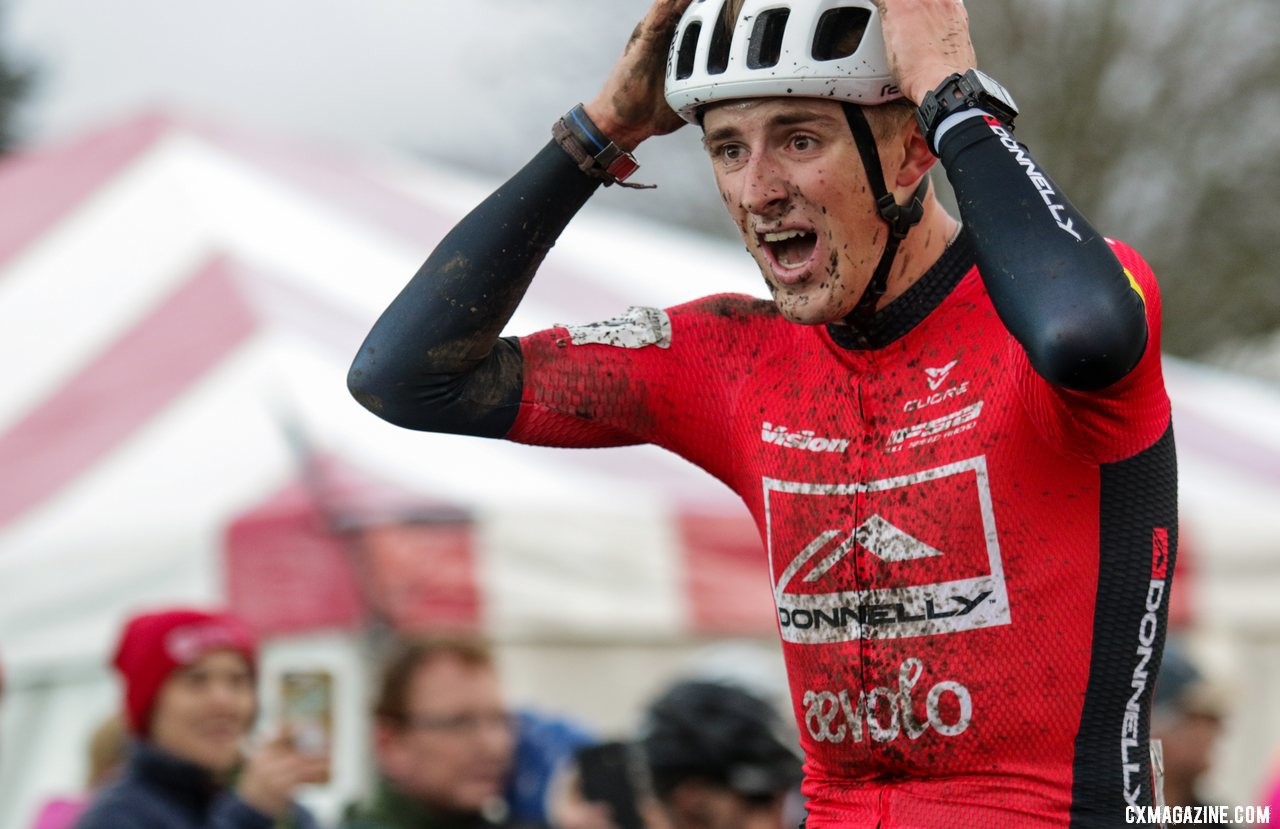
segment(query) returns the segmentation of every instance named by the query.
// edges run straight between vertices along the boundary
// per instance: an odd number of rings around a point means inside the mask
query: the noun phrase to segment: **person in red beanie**
[[[328,770],[327,759],[299,754],[283,735],[244,756],[244,746],[258,710],[255,677],[256,646],[251,632],[233,615],[187,609],[173,609],[134,616],[125,627],[113,661],[123,680],[125,724],[135,740],[132,754],[121,780],[104,790],[77,824],[77,829],[223,829],[315,829],[315,819],[293,801],[293,793],[300,784],[323,781]]]

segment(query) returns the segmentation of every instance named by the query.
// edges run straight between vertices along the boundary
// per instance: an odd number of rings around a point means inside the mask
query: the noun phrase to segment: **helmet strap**
[[[888,237],[880,260],[867,286],[857,304],[844,320],[855,327],[868,323],[875,313],[876,307],[887,288],[887,280],[901,242],[913,226],[922,219],[924,211],[923,201],[929,185],[928,177],[923,177],[907,204],[898,204],[886,186],[874,134],[860,106],[844,102],[843,107],[865,169],[868,181],[876,200],[878,213],[889,229]]]

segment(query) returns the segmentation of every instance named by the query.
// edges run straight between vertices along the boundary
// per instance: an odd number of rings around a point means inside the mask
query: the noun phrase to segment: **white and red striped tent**
[[[14,775],[13,756],[38,769],[42,752],[76,753],[85,719],[38,715],[35,690],[97,676],[122,618],[135,608],[182,602],[231,603],[268,634],[352,629],[372,620],[399,626],[474,626],[501,640],[651,642],[737,634],[771,636],[769,593],[757,539],[740,503],[722,485],[673,456],[651,447],[593,451],[550,450],[398,430],[360,410],[345,391],[345,368],[371,322],[447,230],[490,186],[406,159],[356,159],[218,126],[152,114],[0,164],[0,346],[7,359],[0,409],[0,657],[24,712],[7,717],[0,805],[29,794],[33,778]],[[1172,361],[1169,367],[1182,458],[1185,531],[1198,566],[1189,614],[1237,628],[1276,626],[1280,519],[1280,393]],[[608,216],[589,207],[556,246],[509,331],[612,317],[629,305],[669,305],[707,292],[758,290],[755,269],[739,250],[638,220]]]
[[[0,173],[0,198],[9,217],[0,233],[0,337],[12,356],[0,408],[0,566],[5,620],[22,618],[23,606],[65,605],[63,627],[47,616],[38,642],[6,623],[4,650],[13,663],[100,650],[127,602],[219,598],[224,554],[254,577],[231,579],[232,599],[243,600],[277,562],[243,552],[273,535],[268,518],[307,504],[341,523],[387,519],[387,510],[417,511],[445,501],[471,513],[477,542],[454,574],[473,596],[469,607],[441,611],[499,633],[544,628],[678,633],[743,624],[739,610],[691,601],[701,579],[682,557],[697,546],[700,518],[743,514],[728,491],[679,460],[651,447],[605,452],[557,452],[403,431],[377,421],[347,398],[344,369],[375,316],[442,235],[484,191],[422,165],[352,161],[205,125],[150,116],[11,161]],[[666,304],[706,291],[753,289],[751,271],[713,245],[635,222],[588,218],[564,237],[511,330],[608,317],[632,302]],[[292,610],[249,607],[272,632],[332,621],[307,615],[332,609],[297,596]],[[81,616],[93,615],[99,641],[84,642]],[[62,574],[43,588],[38,573]],[[382,486],[351,486],[361,476]]]
[[[654,447],[566,452],[405,431],[379,422],[345,392],[345,368],[374,319],[438,240],[489,188],[420,163],[348,158],[209,124],[152,115],[9,159],[0,170],[0,348],[9,354],[0,404],[0,654],[9,682],[10,710],[25,706],[0,756],[79,752],[85,716],[35,723],[35,690],[98,676],[124,616],[139,607],[230,602],[268,635],[354,628],[365,622],[478,628],[503,641],[665,641],[772,629],[767,582],[757,563],[759,544],[741,506],[720,483]],[[590,208],[553,252],[511,331],[608,318],[631,304],[671,304],[703,292],[755,289],[751,266],[723,247],[637,220],[592,216]],[[11,803],[33,783],[0,775],[0,803]]]

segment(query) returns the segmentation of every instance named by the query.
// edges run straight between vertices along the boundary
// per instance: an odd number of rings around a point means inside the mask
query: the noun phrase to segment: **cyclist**
[[[401,426],[560,446],[660,445],[698,464],[742,495],[764,539],[805,763],[808,827],[1109,827],[1125,823],[1125,807],[1154,802],[1147,719],[1164,631],[1177,531],[1173,438],[1159,355],[1159,293],[1149,268],[1132,248],[1099,235],[1012,134],[1016,105],[1003,87],[978,70],[960,0],[657,0],[596,97],[555,123],[551,143],[450,232],[375,326],[352,367],[348,385],[365,407]],[[598,186],[626,179],[636,166],[629,150],[688,121],[700,125],[718,188],[773,296],[771,301],[722,294],[668,309],[633,308],[612,321],[554,328],[519,339],[499,336],[550,246]],[[939,206],[926,175],[939,159],[957,195],[960,222]]]

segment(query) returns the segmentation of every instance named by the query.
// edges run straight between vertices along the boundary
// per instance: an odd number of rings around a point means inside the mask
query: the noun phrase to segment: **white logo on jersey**
[[[918,719],[913,691],[923,671],[923,660],[913,657],[903,661],[899,669],[896,690],[883,686],[857,691],[856,702],[849,688],[837,692],[806,690],[801,702],[805,707],[805,725],[812,738],[819,742],[841,743],[846,741],[859,742],[863,739],[864,724],[871,739],[879,743],[891,742],[904,732],[912,741],[920,738],[931,728],[940,734],[949,737],[961,734],[970,726],[973,713],[972,697],[966,686],[951,680],[939,681],[929,689],[925,701],[925,720]],[[954,699],[953,723],[946,721],[941,703],[945,694]]]
[[[925,368],[925,373],[930,390],[935,391],[945,382],[950,371],[958,364],[959,360],[957,359],[939,368]]]
[[[932,443],[942,439],[974,428],[983,408],[984,400],[942,417],[891,432],[886,441],[885,449],[891,453],[902,449]]]
[[[572,345],[600,344],[632,349],[655,345],[661,348],[671,347],[672,333],[670,318],[665,310],[649,307],[631,306],[621,315],[608,320],[581,325],[556,324],[568,330]]]
[[[761,438],[763,442],[788,448],[820,452],[844,452],[852,442],[848,439],[816,436],[814,430],[791,431],[785,426],[775,426],[767,421],[762,424]]]
[[[936,468],[867,483],[827,484],[763,479],[769,557],[775,578],[775,600],[783,640],[799,644],[817,644],[868,639],[936,635],[1008,624],[1011,618],[985,459],[984,455]],[[868,511],[914,503],[916,511],[928,510],[939,490],[957,486],[967,486],[975,499],[972,504],[956,503],[954,509],[974,509],[972,531],[985,548],[958,550],[946,580],[875,589],[811,592],[840,562],[860,547],[886,564],[907,566],[912,561],[949,555],[874,513],[854,529],[812,527],[814,514],[854,515],[854,502],[865,503]],[[810,498],[839,500],[825,504],[810,502]]]
[[[865,521],[825,559],[813,568],[803,581],[816,582],[849,553],[855,543],[860,544],[874,555],[885,561],[905,561],[943,555],[940,551],[913,537],[877,515],[873,515]],[[783,579],[789,582],[795,572],[829,541],[837,535],[838,531],[830,530],[815,538],[795,560],[784,574]]]

